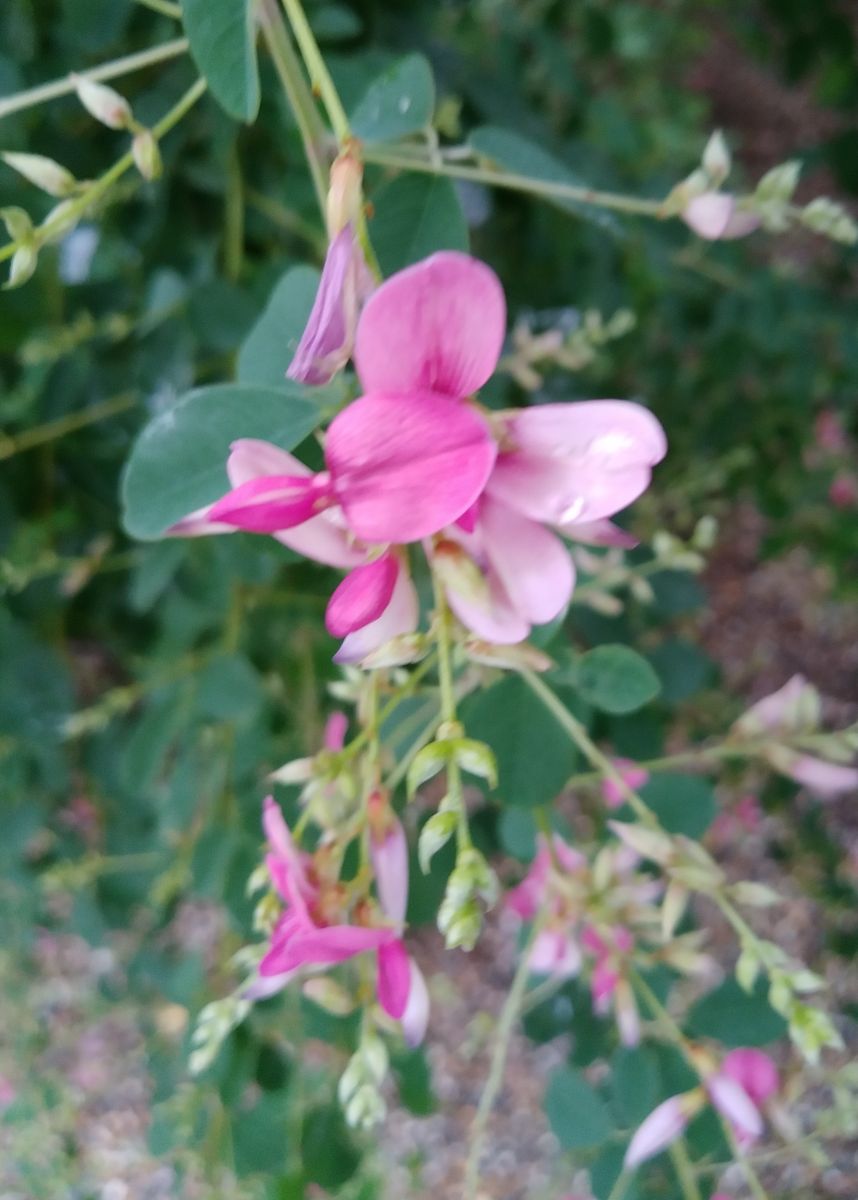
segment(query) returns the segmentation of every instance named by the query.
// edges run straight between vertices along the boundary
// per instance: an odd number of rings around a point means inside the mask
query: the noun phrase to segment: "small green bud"
[[[77,182],[72,173],[53,160],[43,155],[18,152],[4,152],[2,157],[6,164],[43,191],[55,197],[67,197],[77,189]]]
[[[458,815],[452,811],[439,811],[429,818],[421,831],[418,842],[418,857],[421,869],[424,874],[428,873],[432,858],[447,842],[454,833],[458,823]]]

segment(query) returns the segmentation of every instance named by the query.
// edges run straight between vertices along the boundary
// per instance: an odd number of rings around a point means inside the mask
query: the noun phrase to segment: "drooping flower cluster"
[[[489,267],[461,253],[441,252],[391,277],[367,298],[354,329],[353,357],[363,394],[335,417],[324,436],[325,470],[314,473],[280,447],[249,439],[235,443],[226,466],[232,489],[218,501],[175,525],[174,534],[198,534],[238,529],[270,535],[311,558],[349,571],[329,602],[325,622],[332,636],[344,639],[336,661],[361,662],[389,640],[416,631],[420,612],[408,568],[407,545],[422,541],[456,615],[477,637],[495,644],[521,643],[534,625],[549,622],[566,607],[574,586],[573,564],[561,537],[608,543],[617,536],[608,519],[642,494],[667,447],[662,428],[652,414],[638,404],[613,400],[545,405],[505,412],[489,412],[473,399],[496,368],[504,337],[506,312],[502,286]],[[326,380],[352,349],[350,323],[365,289],[353,287],[354,235],[347,226],[331,245],[317,302],[291,371],[309,383]]]

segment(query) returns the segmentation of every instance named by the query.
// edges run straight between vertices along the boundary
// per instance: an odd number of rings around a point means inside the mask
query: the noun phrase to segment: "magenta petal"
[[[401,565],[390,601],[378,619],[347,636],[334,656],[334,662],[341,664],[358,663],[395,637],[414,632],[417,628],[419,616],[419,604],[415,587],[408,573]]]
[[[727,1054],[722,1063],[722,1072],[737,1082],[747,1094],[755,1105],[760,1106],[779,1090],[780,1084],[779,1073],[776,1065],[770,1056],[758,1049],[749,1047],[735,1049]]]
[[[325,725],[323,737],[323,743],[325,750],[338,751],[343,749],[348,728],[348,717],[341,711],[334,711],[328,718]]]
[[[460,517],[481,494],[495,461],[496,446],[483,417],[472,407],[431,392],[420,392],[407,397],[367,395],[354,402],[333,420],[327,434],[325,453],[338,498],[352,532],[366,541],[380,543],[407,543],[431,535]]]
[[[467,397],[483,386],[493,372],[499,358],[505,331],[506,309],[502,286],[492,270],[477,260],[458,252],[440,252],[392,276],[368,299],[358,325],[354,356],[357,370],[365,391],[398,394],[406,404],[411,391],[433,391],[457,398]]]
[[[411,982],[411,966],[408,954],[402,941],[395,939],[379,947],[377,955],[377,994],[380,1005],[388,1015],[397,1020],[401,1018],[406,1010]]]
[[[300,892],[305,896],[312,894],[313,890],[308,880],[304,867],[304,859],[294,842],[280,807],[272,797],[268,796],[264,801],[262,822],[265,836],[275,856],[294,879]]]
[[[372,278],[366,266],[360,246],[351,224],[347,224],[332,241],[327,253],[317,294],[303,334],[286,374],[291,379],[314,385],[325,384],[345,366],[351,355],[361,304],[372,288]]]
[[[486,553],[514,608],[533,624],[544,624],[556,617],[567,605],[572,595],[575,573],[569,553],[560,539],[541,525],[522,516],[496,500],[486,497],[481,506],[481,523]]]
[[[270,533],[301,524],[317,514],[330,501],[329,482],[325,476],[307,476],[278,475],[257,477],[233,489],[212,506],[209,513],[210,519],[227,523],[249,532]]]
[[[376,950],[396,937],[392,929],[341,925],[317,928],[307,927],[297,931],[282,946],[272,942],[272,948],[260,964],[260,974],[264,976],[282,973],[307,965],[329,965],[337,963],[369,950]]]
[[[344,637],[378,619],[386,608],[392,596],[398,573],[398,565],[395,556],[388,553],[374,561],[353,569],[336,588],[327,605],[325,620],[327,630],[334,637]]]

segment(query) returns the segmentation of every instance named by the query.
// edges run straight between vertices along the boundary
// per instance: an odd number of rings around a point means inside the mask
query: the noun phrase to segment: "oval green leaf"
[[[350,123],[353,133],[363,141],[376,143],[395,140],[420,131],[430,124],[434,112],[435,90],[431,68],[427,60],[420,54],[412,54],[395,63],[369,85],[368,89],[351,114]]]
[[[613,1134],[614,1126],[609,1110],[599,1095],[580,1071],[560,1067],[552,1073],[545,1096],[544,1107],[553,1132],[564,1149],[575,1149],[601,1145]]]
[[[659,694],[661,684],[657,675],[648,661],[627,646],[618,644],[599,646],[584,654],[574,666],[574,685],[584,698],[596,708],[614,714],[630,713],[640,708]]]
[[[253,18],[254,0],[182,0],[182,16],[193,59],[217,101],[228,114],[236,119],[251,122],[255,119],[260,104],[260,91],[255,46],[255,30]]]
[[[122,486],[123,522],[126,531],[135,538],[149,540],[162,536],[169,527],[184,516],[220,497],[229,487],[225,466],[231,443],[238,438],[261,438],[291,450],[318,425],[319,410],[300,385],[284,385],[278,389],[236,384],[228,384],[194,390],[151,421],[138,436],[125,469]]]
[[[467,251],[469,247],[467,224],[455,189],[448,178],[413,175],[401,175],[372,196],[374,213],[369,225],[370,237],[383,273],[387,276],[439,250],[445,249]]]
[[[240,348],[235,375],[240,383],[257,384],[279,387],[282,383],[312,308],[320,278],[319,272],[310,266],[299,266],[286,271],[272,291],[265,309],[252,328]]]

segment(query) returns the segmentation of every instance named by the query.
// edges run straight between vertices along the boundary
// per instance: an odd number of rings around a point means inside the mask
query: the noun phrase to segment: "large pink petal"
[[[613,471],[642,464],[652,466],[661,461],[667,450],[666,436],[657,418],[641,404],[620,400],[591,400],[533,406],[507,414],[507,427],[516,448],[523,452],[564,459]]]
[[[706,1082],[706,1087],[713,1105],[733,1126],[739,1136],[746,1141],[756,1140],[763,1132],[763,1121],[757,1108],[748,1094],[740,1084],[726,1074],[718,1073],[709,1077]]]
[[[734,1080],[743,1088],[754,1104],[759,1107],[780,1089],[780,1081],[778,1069],[771,1057],[761,1050],[750,1047],[736,1048],[727,1054],[722,1063],[722,1072]]]
[[[565,459],[551,459],[547,456],[516,452],[502,454],[498,459],[487,487],[487,494],[535,521],[549,523],[561,529],[580,520],[590,523],[612,515],[631,504],[648,488],[652,471],[648,465],[631,466],[617,471],[609,471],[599,465]]]
[[[315,515],[331,501],[330,482],[325,475],[311,476],[276,475],[253,478],[233,489],[213,505],[209,512],[210,519],[227,523],[249,532],[272,533],[303,523]]]
[[[395,556],[389,553],[369,563],[356,567],[339,584],[332,595],[327,606],[325,620],[327,630],[333,637],[344,637],[348,634],[364,627],[380,617],[390,601],[398,574],[398,564]]]
[[[419,617],[419,604],[416,590],[408,572],[401,565],[390,601],[378,619],[347,636],[334,656],[334,661],[339,664],[358,663],[395,637],[414,632],[417,628]]]
[[[406,1009],[411,983],[411,966],[408,954],[402,941],[395,939],[379,947],[377,955],[377,994],[380,1005],[393,1019],[400,1020]]]
[[[559,539],[541,525],[522,516],[496,500],[486,497],[482,503],[480,519],[482,527],[485,551],[514,608],[533,624],[543,624],[553,619],[566,607],[572,594],[575,574],[569,552]]]
[[[407,397],[367,395],[354,402],[334,419],[328,431],[325,452],[337,495],[351,530],[364,541],[380,543],[406,543],[426,537],[453,522],[473,504],[486,484],[495,460],[496,446],[484,419],[474,408],[426,390]]]
[[[406,404],[414,391],[433,391],[457,398],[465,398],[481,388],[495,370],[505,334],[506,309],[502,286],[493,271],[481,262],[458,252],[441,252],[392,276],[368,299],[358,325],[354,358],[365,391],[397,394]]]
[[[538,934],[533,945],[528,964],[532,973],[548,975],[557,978],[570,978],[577,975],[581,966],[581,950],[571,936],[561,930],[546,929]]]
[[[445,588],[450,608],[459,620],[478,637],[488,642],[499,645],[511,645],[523,641],[530,632],[530,623],[512,603],[502,583],[494,573],[487,574],[487,602],[483,601],[467,592],[457,589],[452,582],[447,581]]]
[[[311,470],[293,455],[272,443],[259,439],[247,439],[235,440],[231,445],[230,454],[227,460],[227,473],[232,487],[236,488],[257,478],[268,476],[311,476]]]
[[[314,964],[329,965],[337,963],[369,950],[375,950],[394,939],[395,935],[392,929],[342,925],[318,928],[312,927],[298,931],[282,946],[272,945],[271,951],[263,958],[259,969],[262,976],[281,974],[301,966]]]
[[[788,776],[821,797],[833,797],[844,793],[858,790],[858,768],[826,761],[807,754],[801,754],[791,758],[783,769]]]

